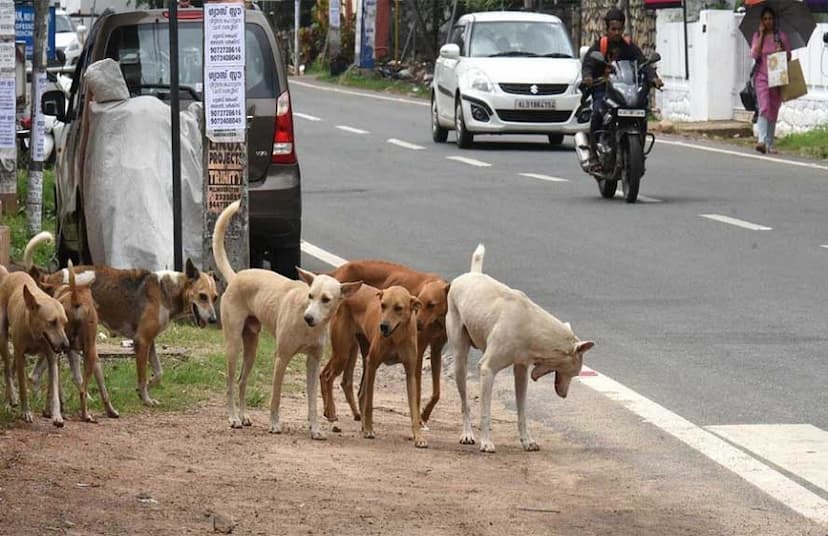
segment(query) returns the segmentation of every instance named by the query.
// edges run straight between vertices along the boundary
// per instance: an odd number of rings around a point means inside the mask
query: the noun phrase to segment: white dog
[[[562,322],[530,300],[523,292],[513,289],[482,273],[482,266],[485,249],[481,243],[473,254],[470,272],[457,277],[451,283],[448,295],[448,311],[446,322],[448,339],[455,351],[455,375],[461,402],[464,429],[460,444],[474,444],[475,440],[471,425],[466,392],[467,363],[470,346],[483,350],[480,366],[481,391],[480,450],[484,452],[496,452],[490,436],[491,421],[490,417],[493,382],[496,374],[510,365],[514,366],[516,399],[520,440],[524,450],[533,451],[540,449],[530,435],[527,426],[525,408],[528,379],[528,366],[533,365],[531,376],[533,380],[555,371],[555,390],[559,396],[566,397],[571,379],[579,375],[582,365],[584,353],[594,346],[593,341],[580,341],[574,334],[569,324]]]
[[[240,206],[238,200],[225,208],[216,222],[212,245],[217,268],[228,283],[222,299],[221,316],[227,363],[227,401],[230,427],[250,426],[251,422],[245,411],[246,384],[256,356],[260,329],[265,328],[277,340],[271,399],[270,433],[281,433],[279,412],[282,384],[287,366],[294,355],[301,352],[306,355],[308,418],[312,439],[325,439],[317,420],[317,391],[319,376],[319,362],[322,357],[328,322],[343,299],[361,287],[362,281],[342,283],[327,275],[316,275],[298,268],[302,281],[294,281],[269,270],[247,269],[236,273],[231,267],[225,250],[224,241],[227,225]],[[234,385],[238,355],[243,352],[243,366],[239,380],[239,407],[235,404]]]

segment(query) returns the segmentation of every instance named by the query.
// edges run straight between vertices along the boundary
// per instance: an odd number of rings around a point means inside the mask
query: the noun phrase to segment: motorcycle
[[[581,85],[582,97],[577,114],[579,122],[589,122],[592,114],[592,93],[596,85],[604,85],[606,89],[605,98],[600,110],[602,118],[601,128],[593,133],[595,154],[593,159],[593,146],[587,133],[581,131],[575,135],[576,152],[582,169],[597,180],[602,198],[613,198],[616,193],[618,181],[621,181],[624,198],[629,203],[635,203],[638,196],[640,181],[644,174],[646,157],[652,150],[656,137],[647,131],[647,104],[650,87],[644,69],[660,60],[660,54],[654,53],[643,63],[625,60],[615,61],[610,66],[601,52],[591,52],[590,57],[598,63],[609,67],[609,74],[596,80],[592,87]]]

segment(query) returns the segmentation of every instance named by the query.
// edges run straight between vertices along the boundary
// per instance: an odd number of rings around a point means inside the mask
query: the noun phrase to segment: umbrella
[[[748,0],[745,16],[740,24],[739,28],[746,40],[750,43],[760,24],[762,10],[767,6],[771,7],[776,14],[775,27],[787,34],[792,49],[805,48],[811,36],[817,25],[812,14],[804,2],[797,0]]]

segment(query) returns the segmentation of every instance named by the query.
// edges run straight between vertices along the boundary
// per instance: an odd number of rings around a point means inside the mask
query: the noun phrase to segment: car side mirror
[[[588,52],[590,47],[586,46],[581,46],[579,52],[579,57],[582,62],[586,56],[587,52]]]
[[[459,58],[460,54],[460,50],[458,45],[453,43],[443,45],[440,49],[440,57],[448,59],[455,59]]]
[[[41,100],[41,108],[44,114],[44,115],[53,116],[59,121],[65,123],[67,119],[66,112],[66,97],[63,91],[57,90],[51,90],[44,93]]]

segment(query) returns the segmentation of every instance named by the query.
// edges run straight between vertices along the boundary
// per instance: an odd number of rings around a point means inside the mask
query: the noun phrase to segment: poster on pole
[[[329,4],[329,27],[333,29],[333,28],[340,29],[340,0],[331,0]]]
[[[244,5],[237,3],[208,3],[205,7],[204,29],[205,47],[204,76],[205,118],[207,137],[214,142],[244,142],[246,129],[245,84],[245,48]]]
[[[365,68],[374,68],[374,54],[375,40],[376,22],[377,0],[362,0],[360,3],[362,7],[360,41],[359,39],[360,47],[358,54],[359,66]]]
[[[47,72],[36,72],[37,95],[34,101],[33,107],[35,111],[34,121],[32,123],[32,127],[33,131],[30,140],[38,140],[36,145],[32,149],[31,153],[33,162],[43,162],[45,158],[45,117],[43,113],[41,104],[43,95],[47,82]]]

